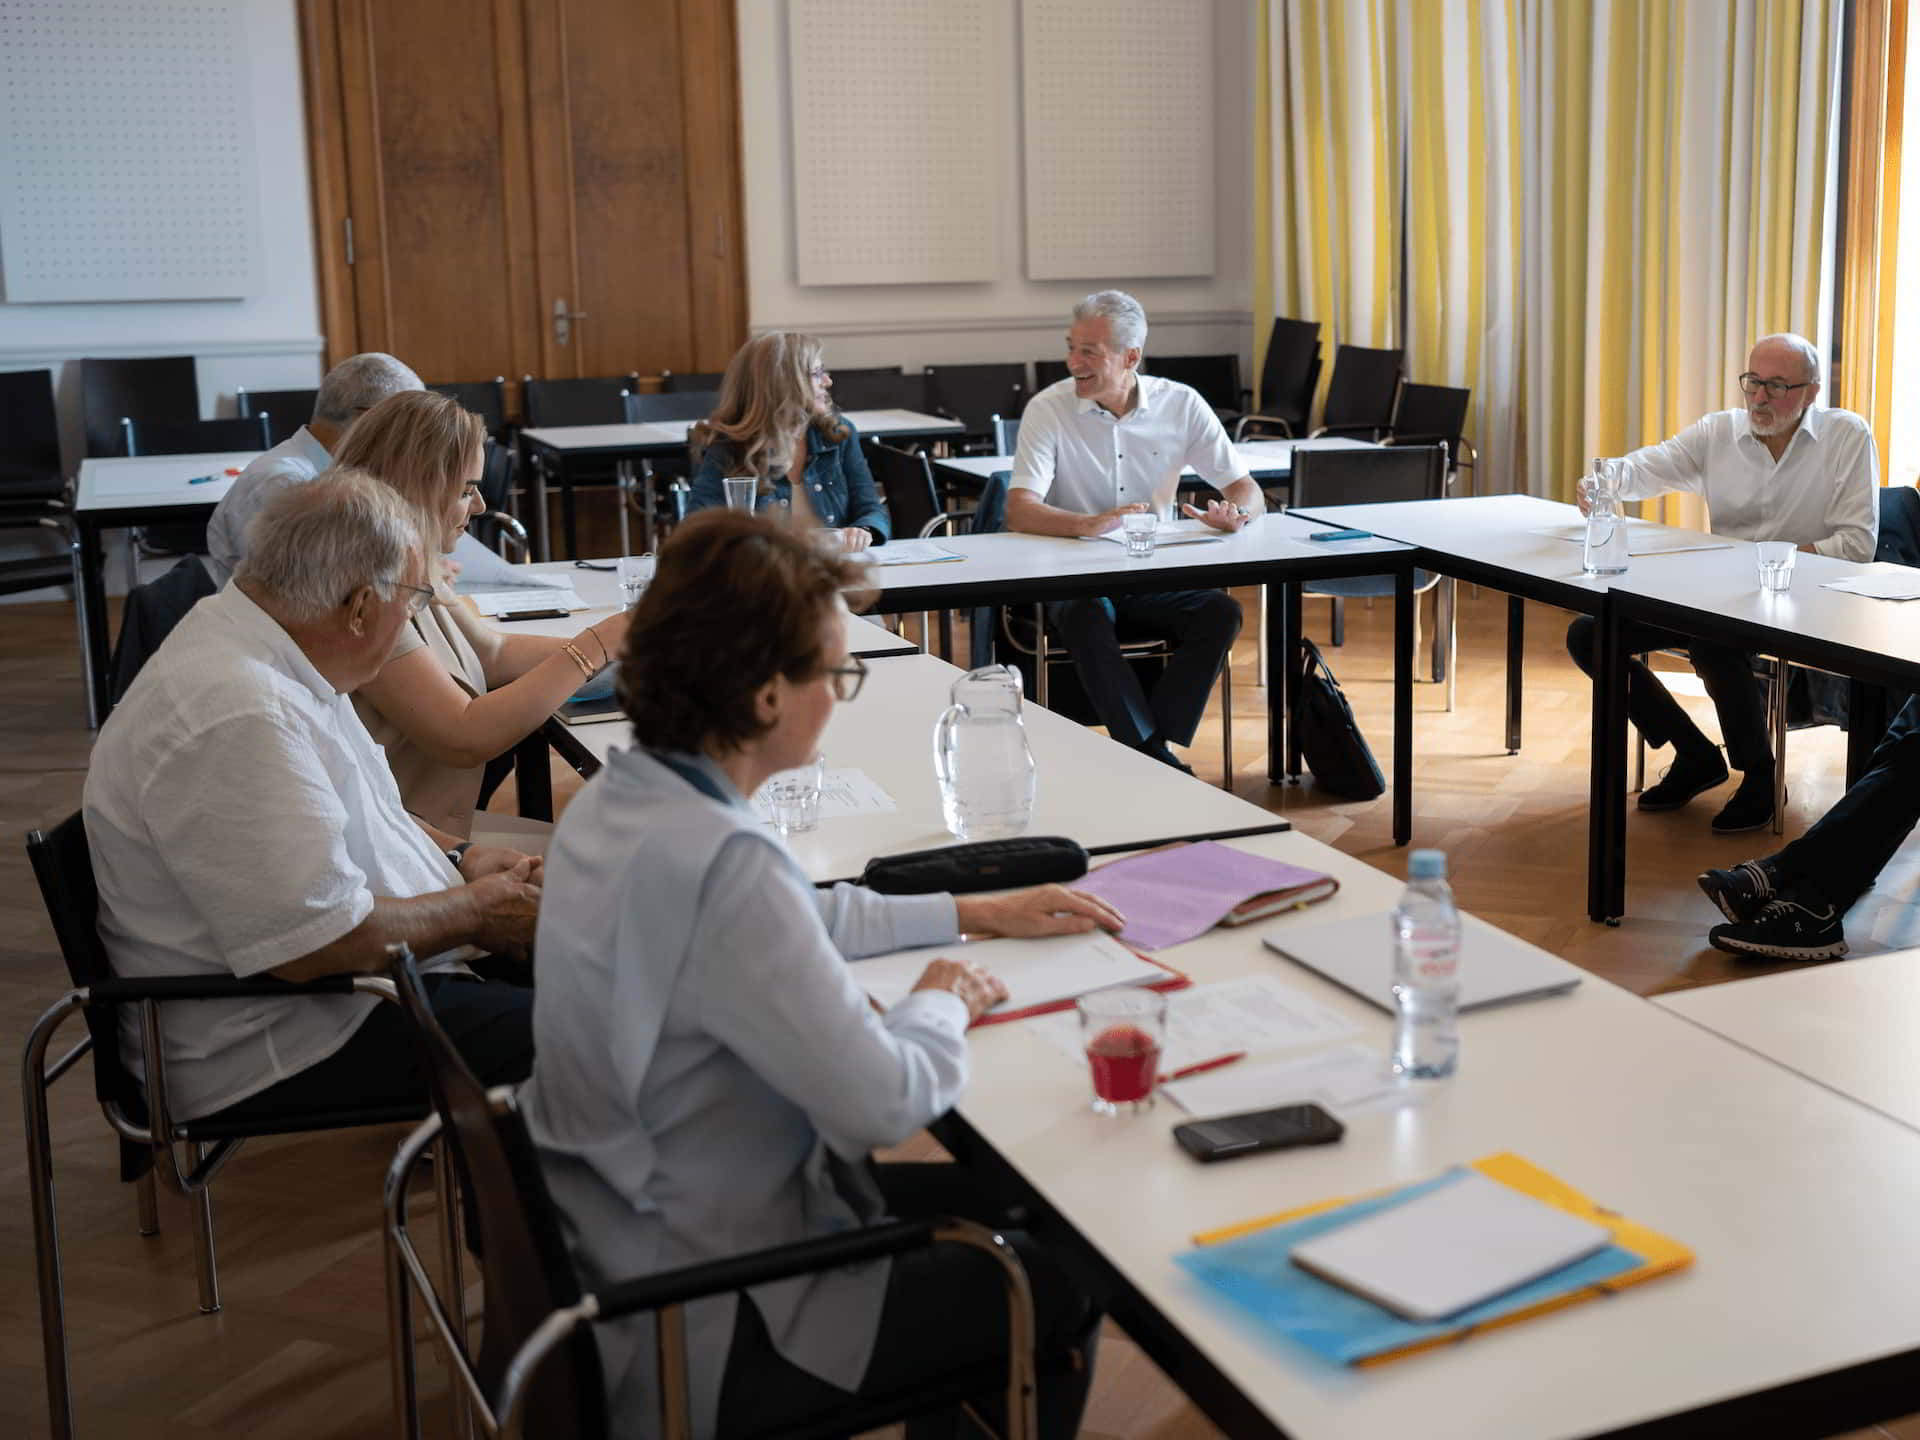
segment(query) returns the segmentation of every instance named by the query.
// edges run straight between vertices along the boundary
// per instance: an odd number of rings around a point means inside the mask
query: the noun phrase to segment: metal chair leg
[[[1449,713],[1454,712],[1457,695],[1458,644],[1457,639],[1457,582],[1451,576],[1442,581],[1440,591],[1444,596],[1445,669],[1447,689],[1445,711]],[[1437,632],[1442,628],[1437,621]],[[1436,644],[1440,636],[1436,632]]]
[[[58,1025],[80,1005],[70,996],[47,1010],[30,1034],[23,1059],[22,1082],[28,1174],[43,1347],[43,1366],[51,1440],[72,1440],[73,1427],[56,1204],[46,1089],[50,1079],[44,1066],[46,1048]]]
[[[1783,833],[1786,790],[1785,763],[1785,748],[1787,729],[1788,667],[1784,660],[1774,657],[1769,706],[1770,743],[1774,760],[1772,834],[1777,836]]]
[[[1258,587],[1258,615],[1256,665],[1257,684],[1264,684],[1268,671],[1267,641],[1268,605],[1268,587],[1263,584]]]
[[[200,1291],[199,1308],[202,1313],[217,1313],[221,1308],[218,1286],[210,1184],[203,1184],[188,1197],[193,1208],[192,1237]],[[208,1146],[197,1142],[191,1146],[196,1171],[205,1159]]]
[[[433,1174],[441,1240],[443,1281],[451,1324],[465,1345],[469,1342],[464,1270],[461,1256],[463,1242],[457,1180],[453,1173],[454,1159],[451,1146],[444,1135],[433,1149]],[[454,1433],[462,1440],[468,1440],[474,1433],[473,1409],[458,1385],[453,1388]]]
[[[616,506],[618,514],[621,557],[628,556],[635,552],[631,549],[629,518],[630,497],[634,485],[633,464],[629,459],[616,462]]]
[[[1335,595],[1331,601],[1330,647],[1339,648],[1343,646],[1345,629],[1344,616],[1344,598]]]
[[[156,1183],[153,1169],[149,1166],[136,1182],[136,1198],[138,1214],[138,1233],[143,1236],[150,1236],[159,1233],[160,1228],[158,1212]]]

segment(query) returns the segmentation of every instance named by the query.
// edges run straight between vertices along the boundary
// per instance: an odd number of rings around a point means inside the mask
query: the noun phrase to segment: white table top
[[[1165,1100],[1148,1116],[1106,1119],[1088,1111],[1086,1072],[1016,1022],[975,1032],[973,1080],[959,1113],[1207,1357],[1296,1440],[1371,1440],[1400,1434],[1430,1440],[1544,1440],[1605,1432],[1920,1346],[1920,1294],[1896,1259],[1910,1251],[1914,1200],[1920,1196],[1920,1134],[1673,1017],[1606,981],[1590,976],[1574,993],[1464,1016],[1461,1071],[1416,1106],[1354,1114],[1341,1143],[1202,1167],[1186,1160],[1167,1133],[1185,1116]],[[1412,1180],[1496,1151],[1511,1150],[1697,1252],[1692,1268],[1600,1300],[1370,1371],[1337,1370],[1267,1333],[1172,1263],[1195,1231]],[[1214,932],[1161,957],[1204,982],[1263,972],[1302,988],[1359,1023],[1363,1041],[1385,1052],[1390,1026],[1385,1014],[1262,949],[1259,935],[1375,910],[1385,915],[1399,884],[1298,832],[1228,843],[1340,875],[1343,891],[1330,902],[1255,926]]]
[[[171,505],[209,505],[217,503],[231,487],[233,477],[227,471],[239,472],[262,452],[250,451],[133,457],[89,458],[82,461],[75,496],[75,510],[92,511]],[[210,475],[218,478],[199,484],[189,484],[193,478]]]
[[[1654,1003],[1735,1043],[1875,1109],[1915,1129],[1920,1129],[1920,1066],[1915,1060],[1914,1035],[1920,1032],[1920,950],[1905,950],[1657,996]]]
[[[1372,443],[1347,437],[1323,437],[1318,439],[1253,441],[1236,444],[1232,447],[1244,473],[1256,476],[1283,476],[1290,473],[1292,453],[1298,449],[1330,449],[1375,448]],[[941,468],[958,471],[984,479],[998,472],[1011,471],[1014,456],[978,456],[943,457],[934,463]],[[1184,467],[1181,475],[1195,475],[1191,467]]]
[[[789,837],[789,847],[815,881],[859,875],[871,857],[957,843],[944,826],[932,755],[933,724],[950,703],[951,684],[963,672],[933,656],[913,655],[874,661],[859,698],[836,707],[821,744],[829,768],[859,768],[886,790],[898,807],[893,813],[823,820],[816,831]],[[1023,715],[1039,776],[1031,835],[1066,835],[1090,847],[1278,823],[1279,817],[1193,777],[1186,776],[1029,701]],[[631,742],[629,725],[621,721],[572,727],[572,734],[598,759]]]
[[[582,450],[622,447],[677,446],[685,443],[692,424],[698,422],[685,419],[628,424],[615,424],[536,428],[521,432],[528,440],[557,451]],[[862,435],[964,433],[962,422],[906,410],[892,409],[843,412]]]

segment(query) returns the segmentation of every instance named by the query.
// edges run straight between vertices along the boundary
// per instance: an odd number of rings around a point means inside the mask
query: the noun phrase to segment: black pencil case
[[[954,846],[876,857],[868,862],[860,882],[876,892],[888,894],[966,893],[1076,880],[1088,870],[1088,852],[1077,842],[1060,836],[1032,836],[965,843]]]

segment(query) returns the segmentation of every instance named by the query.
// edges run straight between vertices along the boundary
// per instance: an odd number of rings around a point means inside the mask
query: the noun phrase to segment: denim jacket
[[[808,457],[804,477],[810,502],[821,525],[832,529],[862,527],[869,530],[878,544],[891,538],[889,515],[876,490],[854,426],[841,415],[847,434],[838,444],[828,441],[815,425],[806,431]],[[691,483],[690,512],[724,504],[723,481],[735,456],[723,441],[707,447]],[[784,476],[772,479],[769,495],[759,503],[790,500],[790,481]]]

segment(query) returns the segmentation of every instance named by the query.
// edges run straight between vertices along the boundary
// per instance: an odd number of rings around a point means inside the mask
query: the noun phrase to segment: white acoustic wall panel
[[[997,274],[994,145],[999,129],[981,107],[997,87],[994,10],[1007,0],[939,0],[938,4],[885,0],[788,0],[788,59],[797,282],[802,285],[858,285],[989,281]]]
[[[1209,276],[1215,271],[1213,125],[1215,110],[1211,0],[1022,0],[1027,276],[1033,280]]]
[[[240,299],[260,290],[259,206],[248,82],[245,0],[0,0],[0,274],[8,302]]]

